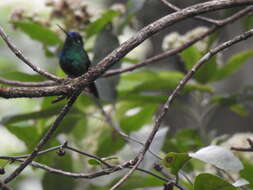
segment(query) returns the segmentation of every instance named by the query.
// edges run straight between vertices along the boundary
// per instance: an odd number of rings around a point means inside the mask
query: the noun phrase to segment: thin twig
[[[37,154],[37,157],[41,155],[45,154],[52,151],[58,150],[62,148],[75,152],[79,153],[79,154],[87,156],[95,159],[107,166],[109,167],[113,167],[112,166],[104,161],[100,158],[94,155],[84,152],[81,151],[68,145],[67,143],[64,143],[64,145],[60,145],[46,149],[46,150],[39,151]],[[14,161],[20,159],[28,158],[31,154],[24,154],[26,155],[14,156],[0,156],[0,159],[8,159],[12,161]]]
[[[195,19],[207,22],[208,23],[215,24],[213,25],[218,25],[220,24],[219,21],[218,21],[214,19],[209,18],[201,16],[194,16],[196,17],[192,17]],[[182,10],[178,7],[174,5],[166,0],[160,0],[161,2],[170,8],[175,11],[179,11]]]
[[[143,143],[137,139],[128,135],[122,131],[118,123],[112,119],[110,115],[104,110],[103,106],[100,102],[100,101],[95,98],[93,98],[95,103],[96,103],[97,106],[104,117],[106,121],[114,130],[114,131],[124,138],[127,142],[131,142],[131,141],[136,143],[142,146],[144,146],[144,143]],[[149,149],[148,151],[155,157],[160,160],[162,160],[162,158],[151,150]]]
[[[247,138],[247,141],[249,145],[249,147],[244,148],[246,147],[231,147],[230,149],[235,151],[246,152],[253,152],[253,141],[249,138]]]
[[[18,159],[21,159],[26,158],[30,156],[30,154],[24,154],[26,155],[14,156],[0,156],[0,159],[8,159],[14,161]],[[37,154],[37,156],[39,156],[55,150],[57,150],[63,146],[61,145],[53,147],[52,147],[45,150],[39,151]]]
[[[9,80],[2,78],[0,78],[0,83],[3,84],[15,86],[26,87],[38,87],[53,86],[59,84],[53,81],[49,81],[35,82],[25,82],[17,81]]]
[[[45,150],[38,152],[38,155],[41,155],[58,149],[63,148],[77,153],[94,159],[102,163],[109,168],[119,167],[122,166],[122,170],[123,168],[123,166],[127,164],[126,163],[122,164],[123,165],[114,166],[106,162],[101,158],[100,158],[97,156],[84,152],[72,147],[68,146],[67,143],[64,143],[64,145],[55,146]],[[87,176],[90,175],[94,177],[100,177],[93,174],[88,174],[67,172],[62,170],[55,169],[39,163],[34,161],[29,164],[35,167],[39,167],[39,168],[47,170],[49,172],[56,173],[60,175],[69,176],[77,178],[91,178]],[[12,162],[18,161],[19,162],[24,162],[23,158],[26,158],[30,156],[30,154],[26,154],[28,155],[16,156],[0,156],[0,159],[9,160]],[[172,179],[171,178],[167,178],[169,179],[160,176],[154,173],[147,170],[141,168],[137,168],[138,171],[148,174],[157,178],[163,181],[167,181]],[[113,172],[119,171],[117,170],[110,170]],[[129,166],[125,168],[131,168],[131,166]],[[104,174],[106,175],[109,173],[107,172]]]
[[[9,38],[5,33],[2,27],[0,25],[0,35],[2,38],[6,43],[12,52],[21,60],[33,70],[36,72],[49,79],[57,82],[61,82],[62,80],[62,79],[43,70],[36,66],[28,60],[18,48],[11,42]]]
[[[120,69],[115,69],[108,71],[102,76],[107,77],[108,77],[119,74],[132,71],[136,69],[150,64],[155,64],[160,62],[157,61],[159,61],[173,55],[177,54],[181,52],[198,41],[202,40],[203,39],[212,33],[223,27],[228,24],[230,24],[241,18],[251,12],[252,12],[253,8],[253,6],[250,6],[244,9],[225,19],[217,21],[221,24],[212,27],[205,32],[203,33],[199,36],[195,38],[194,38],[187,42],[183,44],[179,47],[171,50],[169,50],[160,54],[156,55],[141,62],[133,65],[126,68]]]
[[[122,178],[111,188],[111,190],[115,190],[119,188],[134,171],[138,166],[144,158],[144,156],[151,144],[156,134],[160,127],[162,121],[169,109],[173,101],[177,96],[179,92],[186,84],[192,77],[197,70],[213,56],[219,52],[243,40],[245,40],[250,37],[253,36],[253,29],[244,33],[233,38],[233,39],[226,42],[220,45],[213,49],[209,50],[209,52],[202,57],[185,76],[180,82],[175,89],[168,98],[157,117],[152,131],[151,132],[145,144],[145,146],[143,150],[139,152],[139,153],[136,157],[133,163],[134,163],[133,168]]]
[[[77,98],[80,94],[82,90],[83,89],[80,89],[74,93],[71,97],[68,102],[62,109],[55,121],[51,127],[47,132],[42,138],[33,151],[20,166],[11,173],[4,181],[4,183],[8,183],[16,177],[22,172],[25,167],[29,165],[32,161],[38,154],[38,153],[41,149],[48,141],[54,132],[58,127],[61,122],[72,106]]]
[[[0,180],[0,189],[5,190],[13,190],[5,184]]]
[[[43,169],[49,172],[50,173],[56,174],[58,175],[62,175],[74,178],[84,178],[91,179],[102,176],[111,174],[115,172],[123,169],[128,167],[129,163],[127,162],[117,166],[115,166],[111,168],[107,168],[100,171],[95,172],[91,173],[79,173],[69,172],[58,169],[53,168],[33,161],[33,162],[30,163],[32,166]],[[24,162],[21,160],[16,160],[22,162]]]
[[[63,148],[65,148],[72,151],[76,152],[82,155],[84,155],[88,157],[92,158],[100,162],[106,166],[110,168],[114,167],[113,166],[109,164],[102,159],[97,156],[84,152],[74,148],[67,145]]]
[[[59,175],[66,176],[74,178],[85,178],[90,179],[110,174],[118,171],[124,169],[131,168],[128,162],[126,162],[120,165],[114,166],[110,166],[110,167],[100,171],[91,173],[81,173],[69,172],[62,170],[53,168],[43,164],[33,161],[28,165],[30,165],[34,167],[42,169],[47,171],[47,172]],[[139,171],[147,174],[157,178],[163,181],[168,182],[168,179],[167,179],[156,174],[152,172],[145,170],[146,169],[137,168],[137,171]],[[21,159],[16,159],[15,161],[23,163],[25,161]],[[5,159],[9,159],[7,158],[2,158]],[[100,159],[101,161],[101,158]]]
[[[107,70],[133,49],[140,44],[145,40],[156,33],[167,27],[187,18],[200,14],[221,9],[246,5],[253,5],[253,0],[242,0],[238,1],[232,0],[214,0],[194,5],[171,14],[163,17],[156,21],[148,25],[135,34],[135,35],[125,42],[120,45],[120,46],[107,56],[95,66],[90,68],[85,74],[80,77],[71,80],[71,82],[67,85],[52,87],[49,90],[47,87],[35,88],[34,87],[28,88],[16,88],[0,87],[0,97],[8,98],[25,97],[40,97],[58,95],[62,93],[66,94],[70,94],[73,89],[86,86],[100,76]]]
[[[72,90],[80,90],[89,83],[94,80],[130,51],[149,37],[154,34],[168,26],[173,24],[188,17],[213,10],[216,10],[228,7],[241,5],[245,5],[252,4],[253,0],[242,0],[238,1],[228,0],[221,0],[217,1],[212,1],[192,6],[182,10],[170,15],[166,16],[151,24],[141,30],[134,36],[124,43],[103,60],[96,66],[92,68],[85,74],[79,78],[73,80],[73,84],[65,86],[61,88],[52,88],[55,90],[61,89],[63,93],[68,93]],[[50,129],[40,142],[33,152],[10,176],[5,179],[5,183],[7,183],[18,175],[32,160],[37,154],[40,149],[49,139],[51,135],[72,105],[76,99],[70,98],[74,101],[72,103],[68,103],[64,108],[67,107],[67,111],[63,113],[61,112],[54,125]],[[126,167],[133,166],[130,172],[134,171],[142,160],[152,141],[159,127],[159,117],[158,119],[152,133],[147,141],[143,150],[133,162],[126,162]],[[175,91],[177,91],[172,97],[171,101],[176,95],[176,93],[185,85],[183,81]],[[161,113],[161,121],[168,109],[166,105]],[[6,89],[0,88],[0,91],[5,92]],[[188,76],[191,77],[186,79],[185,83],[192,77]],[[66,86],[68,86],[69,90],[66,90]],[[32,87],[28,90],[34,90]],[[43,95],[44,91],[41,91],[42,96]],[[196,71],[193,69],[192,74]],[[52,93],[60,93],[59,91]],[[29,95],[32,97],[32,94]],[[15,94],[12,95],[15,96]]]

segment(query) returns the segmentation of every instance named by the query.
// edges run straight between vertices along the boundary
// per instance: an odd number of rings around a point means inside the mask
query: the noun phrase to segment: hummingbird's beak
[[[64,28],[57,24],[57,25],[66,35],[66,36],[70,35],[68,33]]]

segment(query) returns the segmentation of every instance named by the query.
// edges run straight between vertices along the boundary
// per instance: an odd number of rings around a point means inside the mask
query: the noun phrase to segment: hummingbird
[[[92,62],[91,60],[92,65],[95,65],[115,49],[119,46],[119,42],[118,37],[114,34],[113,29],[114,29],[112,23],[108,23],[96,36],[96,37],[93,50],[94,56]],[[114,76],[104,78],[102,77],[96,80],[96,85],[99,95],[100,100],[103,100],[108,102],[113,103],[115,102],[117,98],[117,94],[116,87],[118,84],[120,79],[118,75]],[[121,68],[121,63],[119,62],[111,67],[110,69],[117,69]]]
[[[59,63],[62,70],[71,78],[75,78],[80,76],[87,72],[91,64],[89,57],[86,51],[84,50],[83,45],[84,45],[82,37],[78,32],[71,32],[67,31],[64,29],[59,25],[58,26],[66,35],[66,39],[65,39],[63,47],[59,57]],[[97,89],[95,83],[93,82],[88,85],[88,88],[91,93],[97,98],[99,97]]]

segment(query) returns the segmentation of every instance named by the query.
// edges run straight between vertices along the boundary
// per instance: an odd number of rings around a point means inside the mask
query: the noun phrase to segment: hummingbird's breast
[[[90,61],[87,54],[85,53],[83,49],[79,50],[74,49],[76,48],[72,48],[66,50],[66,49],[61,52],[60,59],[60,65],[63,71],[70,77],[77,77],[82,75],[86,72],[87,72],[90,65]]]

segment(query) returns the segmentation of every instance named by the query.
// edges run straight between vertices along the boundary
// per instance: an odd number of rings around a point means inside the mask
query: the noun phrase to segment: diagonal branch
[[[234,146],[230,148],[231,150],[245,152],[253,152],[253,140],[252,140],[249,138],[247,138],[247,141],[249,145],[249,147],[234,147]]]
[[[83,89],[80,89],[74,93],[71,97],[68,102],[62,109],[55,121],[51,127],[47,132],[42,138],[33,151],[20,166],[13,171],[4,181],[4,183],[8,183],[18,176],[32,161],[38,154],[38,153],[42,148],[48,141],[51,137],[52,135],[58,127],[61,122],[69,111],[73,104],[80,94],[82,90]]]
[[[194,19],[207,22],[208,23],[210,23],[216,25],[220,25],[219,21],[209,18],[201,16],[195,16]],[[174,5],[167,0],[160,0],[161,2],[170,8],[175,11],[179,11],[182,10],[178,7]]]
[[[132,168],[130,167],[128,162],[126,162],[120,165],[110,167],[103,170],[90,173],[80,173],[70,172],[54,168],[48,166],[34,161],[32,161],[29,165],[33,166],[34,167],[42,169],[50,173],[52,173],[58,175],[70,177],[77,179],[78,178],[91,179],[106,175],[109,175],[115,172],[119,171],[123,169]],[[139,171],[147,174],[157,178],[168,183],[169,179],[162,177],[161,176],[147,170],[141,169],[142,168],[137,168],[137,171]],[[23,161],[24,160],[20,159],[15,160],[15,161],[23,163]],[[9,189],[3,189],[6,190],[11,190]],[[3,185],[7,186],[4,184],[3,184]],[[1,182],[0,184],[1,186]]]
[[[136,143],[142,146],[144,146],[144,143],[135,138],[128,135],[124,132],[121,129],[121,128],[117,122],[113,120],[109,114],[104,110],[103,106],[99,100],[95,99],[94,100],[94,101],[101,113],[104,117],[106,122],[111,126],[116,133],[122,137],[127,142],[131,142],[131,141]],[[162,158],[151,150],[149,149],[148,151],[155,157],[160,160],[162,160]]]
[[[13,190],[1,181],[0,182],[0,189],[5,190]]]
[[[150,64],[154,64],[163,59],[168,57],[179,53],[185,49],[192,45],[198,41],[201,40],[207,36],[228,24],[230,24],[241,18],[246,15],[252,12],[253,8],[253,6],[250,6],[246,8],[227,18],[222,20],[218,20],[216,21],[220,24],[218,26],[214,26],[212,27],[207,31],[196,38],[193,39],[187,42],[181,46],[172,50],[169,50],[158,55],[149,58],[144,61],[137,64],[135,64],[126,68],[120,69],[115,69],[107,71],[103,76],[103,77],[107,77],[119,74],[126,72],[129,72],[139,68]],[[24,87],[40,87],[53,86],[57,85],[57,83],[52,81],[34,82],[24,82],[8,80],[3,78],[0,78],[0,83],[10,85]]]
[[[228,24],[230,24],[241,18],[246,15],[252,12],[253,10],[253,6],[250,6],[244,9],[225,19],[217,21],[219,24],[212,27],[210,29],[203,33],[199,36],[185,43],[179,47],[171,50],[169,50],[160,54],[156,55],[141,62],[133,65],[126,68],[109,70],[102,76],[107,77],[119,74],[126,72],[129,72],[144,66],[151,64],[155,64],[159,61],[170,56],[177,54],[181,52],[185,49],[192,45],[198,41],[203,39],[212,33],[223,27]]]
[[[225,42],[213,49],[209,50],[209,52],[202,57],[185,76],[180,82],[175,89],[168,98],[160,112],[157,117],[155,121],[154,127],[149,136],[142,151],[136,156],[133,167],[122,179],[111,188],[111,190],[115,190],[119,188],[134,171],[136,169],[143,159],[153,140],[156,134],[160,127],[162,121],[169,109],[174,99],[175,99],[179,92],[199,69],[204,64],[212,57],[219,52],[239,42],[253,36],[253,29],[235,37],[231,40]]]
[[[240,6],[245,5],[253,5],[253,0],[214,0],[192,6],[163,17],[152,23],[148,25],[142,29],[127,41],[123,43],[116,49],[101,61],[95,66],[90,68],[89,71],[80,77],[71,80],[70,84],[63,86],[56,86],[53,91],[52,88],[49,89],[45,87],[37,88],[15,88],[14,90],[11,88],[0,87],[0,97],[10,98],[21,97],[38,97],[60,95],[61,93],[66,94],[70,94],[73,89],[86,86],[90,83],[96,79],[128,53],[140,44],[145,40],[156,33],[167,27],[187,18],[203,13],[221,9]]]
[[[9,38],[5,33],[2,27],[0,25],[0,35],[2,38],[6,43],[11,51],[21,60],[33,70],[36,72],[49,79],[57,82],[61,82],[62,80],[62,79],[51,74],[43,70],[36,66],[28,60],[18,48],[11,42]]]
[[[0,78],[0,83],[3,84],[15,86],[26,87],[38,87],[53,86],[57,85],[57,83],[53,81],[49,81],[35,82],[23,82],[19,81],[9,80],[2,78]]]

